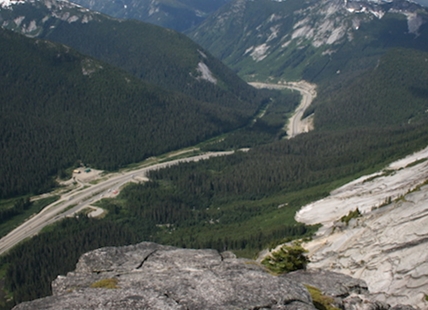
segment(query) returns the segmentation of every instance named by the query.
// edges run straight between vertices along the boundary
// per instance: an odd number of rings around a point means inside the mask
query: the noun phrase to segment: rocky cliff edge
[[[229,252],[220,253],[214,250],[205,250],[183,249],[145,242],[135,245],[103,248],[84,254],[77,263],[76,270],[65,276],[59,276],[52,284],[53,296],[47,297],[18,305],[14,309],[192,309],[315,309],[312,298],[304,284],[308,284],[319,287],[321,291],[334,297],[336,305],[344,309],[394,309],[385,304],[374,304],[360,296],[368,296],[367,286],[363,281],[354,279],[348,276],[324,271],[302,271],[280,276],[272,275],[253,260],[239,259]]]

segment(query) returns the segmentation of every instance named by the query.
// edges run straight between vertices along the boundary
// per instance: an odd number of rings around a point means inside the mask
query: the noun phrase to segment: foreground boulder
[[[190,310],[209,309],[267,309],[308,310],[321,309],[332,306],[346,310],[406,310],[414,308],[390,308],[389,304],[373,301],[368,290],[365,282],[342,274],[323,270],[301,270],[279,276],[267,272],[265,268],[255,261],[246,259],[238,259],[232,252],[223,252],[207,249],[203,250],[183,249],[146,242],[135,245],[120,247],[106,247],[89,252],[81,256],[74,272],[70,272],[67,276],[58,276],[52,284],[53,296],[19,304],[15,309],[112,309],[116,310],[127,309],[186,309]],[[316,289],[322,300],[331,300],[322,305],[309,293],[308,289]]]
[[[80,259],[74,272],[70,272],[66,277],[60,275],[52,284],[53,296],[18,305],[15,309],[187,309],[315,309],[308,291],[303,285],[288,279],[271,275],[255,262],[251,260],[237,259],[232,253],[220,253],[214,250],[203,250],[181,249],[144,242],[133,246],[103,248],[84,254]]]

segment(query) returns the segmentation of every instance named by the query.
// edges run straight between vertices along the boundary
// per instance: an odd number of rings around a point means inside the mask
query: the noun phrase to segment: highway
[[[287,82],[279,84],[259,83],[260,82],[248,83],[257,88],[280,89],[290,89],[299,91],[302,95],[302,99],[300,105],[296,109],[293,115],[289,120],[286,130],[288,138],[292,138],[300,134],[309,130],[307,124],[307,122],[302,119],[305,111],[310,105],[316,96],[316,86],[308,83],[304,81],[298,82]]]
[[[66,217],[71,215],[94,202],[111,195],[112,193],[119,192],[124,185],[137,179],[142,179],[146,178],[148,172],[159,169],[186,162],[192,162],[207,159],[211,157],[228,155],[234,153],[232,152],[211,152],[200,155],[173,160],[161,163],[157,163],[143,168],[138,168],[134,170],[108,176],[104,176],[102,181],[97,184],[85,184],[86,188],[64,194],[59,200],[46,207],[40,212],[27,220],[0,240],[0,255],[4,254],[14,246],[25,239],[33,236],[39,232],[46,226]]]
[[[156,164],[117,174],[112,174],[105,176],[96,184],[85,183],[81,188],[62,195],[60,199],[52,204],[46,207],[39,213],[34,215],[1,239],[0,240],[0,255],[4,254],[14,246],[25,239],[33,236],[42,230],[46,226],[66,217],[71,216],[80,210],[101,199],[110,196],[114,193],[118,193],[125,184],[145,179],[149,171],[155,170],[185,162],[197,161],[209,158],[215,156],[222,156],[230,154],[234,152],[210,152],[205,154],[178,159]],[[257,88],[285,89],[284,88],[298,90],[302,95],[302,100],[289,122],[286,130],[289,138],[292,138],[305,131],[305,123],[302,119],[303,113],[310,104],[316,95],[315,86],[303,81],[299,82],[291,82],[278,84],[256,83],[248,83]]]

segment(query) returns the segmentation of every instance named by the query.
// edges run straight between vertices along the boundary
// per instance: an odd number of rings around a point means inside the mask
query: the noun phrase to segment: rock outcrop
[[[426,251],[428,243],[428,187],[427,183],[428,167],[428,148],[392,164],[382,172],[358,179],[332,192],[329,197],[306,206],[295,216],[298,220],[308,224],[322,223],[323,227],[319,230],[317,238],[304,245],[309,250],[310,260],[309,268],[325,269],[346,274],[364,280],[367,284],[372,295],[379,303],[387,303],[404,309],[398,304],[408,304],[423,309],[428,309],[428,303],[426,297],[428,293],[428,252]],[[361,217],[351,219],[347,224],[339,219],[357,208],[363,213]]]
[[[181,249],[145,242],[135,245],[116,248],[112,247],[99,249],[85,254],[80,258],[75,271],[65,276],[59,276],[52,284],[53,296],[18,305],[15,309],[185,309],[300,309],[304,310],[314,309],[310,295],[304,286],[291,280],[269,274],[262,267],[252,260],[238,259],[231,253],[220,253],[214,250],[203,250]]]
[[[52,284],[53,296],[19,304],[15,309],[115,309],[166,309],[262,309],[315,310],[314,302],[306,286],[311,285],[333,300],[332,305],[347,310],[367,310],[408,309],[404,308],[391,308],[387,303],[372,302],[365,282],[339,273],[319,270],[298,271],[280,276],[272,275],[258,263],[252,260],[236,258],[232,252],[220,252],[208,249],[203,250],[183,249],[146,242],[137,245],[103,248],[84,254],[77,263],[76,270],[65,276],[59,276]]]

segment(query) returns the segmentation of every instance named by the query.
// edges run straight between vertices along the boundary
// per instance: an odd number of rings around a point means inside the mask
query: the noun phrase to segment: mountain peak
[[[0,7],[4,8],[7,7],[8,7],[14,4],[17,4],[25,2],[26,1],[20,0],[0,0]]]

